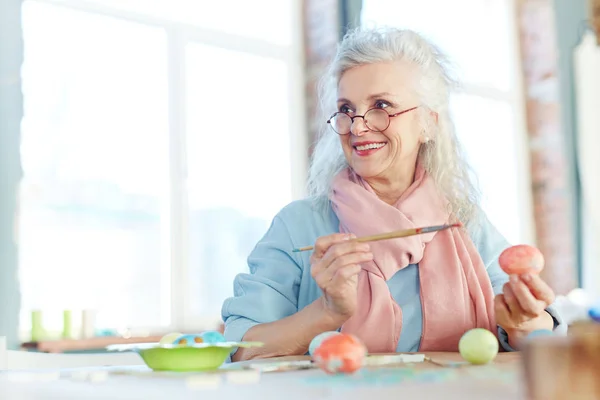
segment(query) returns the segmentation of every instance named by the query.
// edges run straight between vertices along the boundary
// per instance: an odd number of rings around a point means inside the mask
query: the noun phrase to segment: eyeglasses
[[[372,131],[377,132],[383,132],[388,128],[391,122],[389,119],[414,110],[418,108],[418,106],[405,110],[404,110],[394,114],[390,114],[382,108],[374,108],[370,109],[363,115],[356,115],[352,117],[346,113],[342,112],[336,112],[326,121],[338,135],[348,135],[351,131],[351,127],[355,118],[362,118],[367,128]]]

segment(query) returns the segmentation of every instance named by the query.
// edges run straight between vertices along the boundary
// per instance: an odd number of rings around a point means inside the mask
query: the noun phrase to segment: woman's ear
[[[435,123],[437,125],[439,121],[439,117],[438,113],[434,111],[430,111],[430,115],[432,119]]]
[[[421,132],[419,140],[421,144],[427,143],[432,140],[432,134],[436,131],[438,126],[439,116],[437,112],[433,111],[429,111],[427,117],[425,117],[423,130]]]

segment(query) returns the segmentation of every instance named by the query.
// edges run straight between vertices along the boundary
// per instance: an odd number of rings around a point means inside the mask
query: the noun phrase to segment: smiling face
[[[390,125],[383,132],[371,131],[361,117],[355,118],[349,135],[340,135],[341,144],[348,163],[357,174],[367,181],[378,180],[392,182],[408,175],[413,177],[420,146],[425,140],[416,109],[390,118]],[[420,102],[414,88],[414,83],[418,78],[416,67],[408,62],[397,61],[395,62],[368,64],[349,69],[341,77],[338,87],[338,111],[346,113],[350,116],[363,115],[370,109],[381,109],[392,115],[418,106]]]

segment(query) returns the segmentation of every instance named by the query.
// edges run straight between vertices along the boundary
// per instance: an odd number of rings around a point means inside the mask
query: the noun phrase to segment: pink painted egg
[[[313,360],[322,370],[329,374],[335,374],[340,373],[351,374],[361,368],[367,354],[367,348],[359,339],[352,335],[342,333],[331,336],[323,340],[321,344],[314,350]]]
[[[538,274],[543,270],[545,262],[543,255],[536,247],[528,245],[515,245],[504,250],[499,257],[499,264],[503,271],[510,275],[518,275],[527,273]]]

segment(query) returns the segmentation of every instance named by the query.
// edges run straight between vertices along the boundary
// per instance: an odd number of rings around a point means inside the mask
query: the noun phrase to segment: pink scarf
[[[363,264],[358,279],[358,310],[343,326],[342,331],[355,335],[364,341],[370,353],[395,352],[402,329],[402,310],[392,297],[386,283],[399,270],[409,265],[418,263],[423,320],[420,351],[457,351],[460,338],[467,330],[478,327],[487,329],[496,334],[497,330],[494,314],[493,290],[484,264],[476,248],[464,229],[450,229],[433,233],[369,243],[375,260]],[[370,186],[350,170],[346,169],[336,176],[333,183],[332,206],[340,221],[340,231],[362,236],[418,227],[444,224],[448,222],[447,203],[423,168],[418,167],[414,182],[393,207],[378,198]]]

